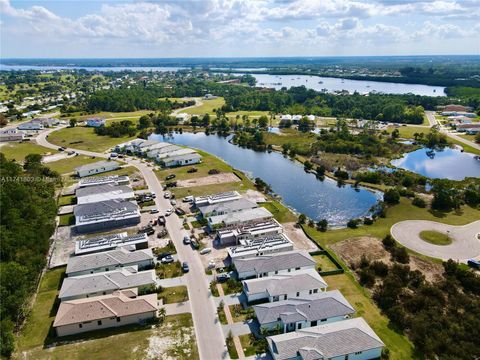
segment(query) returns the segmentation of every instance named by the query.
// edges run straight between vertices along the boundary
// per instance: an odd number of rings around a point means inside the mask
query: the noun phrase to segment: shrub
[[[375,261],[370,264],[370,269],[374,272],[376,276],[383,277],[385,277],[388,273],[388,266],[384,263],[380,261]]]
[[[392,260],[396,261],[403,264],[408,264],[409,262],[409,256],[407,250],[403,247],[394,247],[393,249],[392,247],[391,254]]]
[[[382,241],[383,244],[386,250],[388,250],[396,246],[395,240],[393,238],[390,234],[387,234]]]
[[[400,196],[399,192],[395,189],[390,189],[384,192],[384,202],[388,203],[389,204],[398,204],[400,200]]]
[[[350,219],[347,223],[347,227],[352,229],[356,229],[358,227],[359,221],[358,219]]]
[[[368,287],[372,287],[375,283],[375,275],[373,271],[369,268],[363,268],[365,269],[361,269],[359,273],[360,278],[359,280],[361,285]]]
[[[369,217],[365,217],[363,221],[364,225],[371,225],[375,222],[374,221],[373,219]]]
[[[423,199],[418,197],[414,197],[414,199],[412,201],[412,205],[416,206],[420,208],[424,208],[426,207],[426,203]]]

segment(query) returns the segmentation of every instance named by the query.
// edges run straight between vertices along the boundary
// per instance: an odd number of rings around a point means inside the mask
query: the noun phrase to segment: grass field
[[[303,133],[293,129],[282,129],[282,134],[268,133],[269,132],[264,133],[264,140],[267,145],[274,145],[281,146],[285,144],[290,144],[296,146],[297,149],[304,151],[308,151],[312,143],[314,143],[316,139],[316,135],[312,133]]]
[[[81,127],[76,127],[72,128],[65,128],[51,133],[48,137],[48,141],[59,146],[71,147],[71,148],[96,152],[103,152],[116,145],[136,138],[137,137],[128,137],[114,138],[107,136],[99,136],[95,134],[93,128]]]
[[[448,235],[446,234],[435,231],[421,231],[419,235],[421,239],[432,244],[441,246],[448,245],[452,243],[452,241]]]
[[[75,218],[73,214],[65,214],[59,216],[59,225],[57,226],[67,226],[74,225],[75,223]]]
[[[90,157],[82,155],[77,156],[59,160],[54,162],[50,162],[45,165],[51,169],[58,172],[60,174],[65,174],[69,173],[74,172],[75,168],[84,165],[100,161],[100,159],[93,159]]]
[[[453,211],[448,213],[439,212],[424,208],[421,208],[411,205],[411,201],[402,197],[400,203],[391,207],[387,210],[387,214],[386,218],[379,218],[373,225],[367,226],[361,226],[355,229],[344,228],[325,232],[321,232],[309,227],[304,227],[307,233],[322,245],[329,245],[345,239],[362,236],[370,236],[382,238],[389,233],[392,225],[400,221],[407,220],[427,220],[436,221],[453,225],[463,225],[479,219],[480,217],[480,210],[467,206],[462,206],[458,212]]]
[[[188,294],[187,287],[185,286],[177,286],[173,287],[167,287],[163,288],[163,291],[158,294],[158,299],[162,298],[164,304],[169,304],[188,301],[187,300],[189,299]]]
[[[174,262],[167,264],[158,264],[155,269],[156,271],[157,276],[162,279],[166,278],[170,278],[177,277],[182,275],[181,265],[179,261],[174,261]]]
[[[262,203],[260,205],[268,210],[273,214],[275,219],[280,223],[293,222],[297,220],[297,218],[290,210],[280,203],[276,201],[273,200],[268,202]]]
[[[390,126],[388,128],[388,132],[391,133],[394,129],[398,129],[399,133],[399,136],[402,138],[413,139],[415,133],[422,133],[426,134],[430,132],[430,128],[428,127],[423,127],[403,126],[398,127]]]
[[[315,261],[316,261],[317,265],[317,270],[320,271],[327,271],[336,270],[337,268],[335,265],[326,255],[321,254],[319,255],[314,255],[312,256]]]
[[[207,114],[213,115],[215,114],[214,110],[219,109],[225,104],[225,101],[223,97],[218,97],[218,98],[207,100],[202,99],[202,105],[197,107],[194,107],[180,111],[179,113],[187,113],[193,115],[203,115],[209,113]]]
[[[4,154],[7,159],[13,159],[18,162],[23,162],[26,156],[30,154],[36,154],[45,155],[54,154],[58,152],[52,149],[46,148],[37,144],[33,142],[11,142],[3,144],[0,148],[0,152]]]
[[[60,196],[58,201],[58,205],[61,206],[70,205],[75,203],[75,196],[73,195],[68,195],[66,196]]]

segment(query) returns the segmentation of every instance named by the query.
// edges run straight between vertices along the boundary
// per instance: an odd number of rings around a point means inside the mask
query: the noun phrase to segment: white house
[[[160,162],[163,166],[168,167],[175,167],[188,165],[197,164],[201,162],[201,158],[203,158],[197,153],[188,153],[190,154],[176,155],[168,156],[161,159]]]
[[[290,121],[292,120],[292,116],[290,114],[286,114],[281,116],[281,120],[286,121]]]
[[[122,291],[118,291],[109,295],[65,301],[61,302],[54,321],[53,326],[56,331],[57,336],[66,336],[96,330],[146,322],[151,319],[155,318],[158,310],[157,294],[150,294],[141,296],[137,296],[138,292],[135,288]]]
[[[269,350],[274,360],[363,360],[380,359],[384,344],[363,318],[354,318],[299,330],[279,335],[267,337]]]
[[[105,125],[106,124],[106,120],[102,118],[88,118],[86,121],[86,126],[89,127],[100,127]]]
[[[285,333],[319,325],[323,325],[329,323],[344,320],[352,316],[355,312],[354,308],[350,304],[338,290],[334,290],[315,294],[305,298],[297,298],[289,299],[277,302],[266,303],[253,306],[257,320],[261,328],[269,330],[281,330]]]
[[[272,276],[252,279],[243,281],[243,291],[249,303],[253,302],[257,302],[265,301],[272,302],[284,300],[291,298],[301,298],[327,290],[327,285],[321,276],[313,269],[307,269],[285,274],[280,274]]]
[[[265,237],[241,240],[240,245],[231,247],[228,248],[228,257],[233,260],[234,259],[248,258],[270,254],[273,254],[293,250],[293,242],[287,237],[285,233],[280,233],[278,234],[270,235]]]
[[[84,204],[104,201],[111,200],[126,200],[135,198],[134,192],[131,187],[123,185],[103,184],[104,185],[90,186],[77,188],[75,193],[77,198],[77,204]]]
[[[9,129],[1,131],[0,132],[0,142],[17,141],[21,141],[23,140],[25,135],[24,132],[20,131],[16,129]]]
[[[121,165],[117,162],[113,161],[100,161],[94,163],[83,165],[79,167],[75,168],[76,172],[79,177],[85,177],[118,169]]]

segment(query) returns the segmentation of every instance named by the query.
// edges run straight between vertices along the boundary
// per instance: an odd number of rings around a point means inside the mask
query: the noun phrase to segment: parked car
[[[165,264],[174,262],[174,260],[172,256],[170,255],[168,255],[166,256],[161,259],[161,263]]]
[[[159,213],[159,210],[156,208],[152,209],[151,208],[150,213],[153,214]]]
[[[168,208],[165,213],[166,216],[168,216],[172,214],[173,213],[173,209],[172,208]]]
[[[158,218],[158,224],[163,226],[164,224],[165,226],[166,220],[165,216],[161,215]]]
[[[183,243],[186,245],[190,244],[191,242],[190,238],[188,237],[190,236],[185,235],[183,239]]]
[[[208,262],[208,266],[206,266],[210,269],[215,268],[216,266],[215,262],[213,259]]]
[[[125,158],[125,156],[120,154],[121,155],[116,156],[119,158],[123,158],[121,159]]]
[[[157,234],[157,238],[161,238],[165,237],[168,233],[169,232],[165,229],[160,230]]]
[[[111,158],[115,158],[118,157],[118,154],[114,152],[113,151],[110,155]]]
[[[160,260],[166,257],[170,257],[169,256],[171,257],[171,253],[169,252],[164,252],[162,253],[161,253],[157,255],[157,259]]]
[[[195,238],[191,238],[191,245],[193,249],[198,250],[200,246],[198,242]]]
[[[189,271],[189,267],[187,262],[183,262],[182,265],[182,269],[184,273],[190,272]]]
[[[169,191],[165,191],[167,192],[164,192],[164,197],[165,199],[169,199],[171,197],[171,193]]]
[[[155,232],[154,228],[150,226],[144,226],[146,227],[142,227],[138,232],[140,235],[140,233],[144,233],[148,235],[153,235]]]
[[[469,259],[467,262],[468,266],[472,267],[473,268],[480,269],[480,261],[475,259]]]
[[[212,249],[207,247],[207,248],[202,249],[200,252],[201,255],[204,255],[209,253],[213,250]]]
[[[187,173],[194,173],[198,171],[198,169],[194,167],[189,169],[188,168]]]
[[[167,175],[165,179],[168,180],[170,180],[176,177],[176,175],[174,174],[169,174],[171,175]]]
[[[68,151],[67,154],[70,155],[75,155],[76,154],[75,151]]]
[[[177,200],[171,199],[170,202],[171,205],[174,206],[177,204],[176,201]]]
[[[176,208],[175,211],[176,214],[180,216],[185,215],[185,211],[180,208]]]
[[[230,274],[226,273],[221,273],[216,276],[216,280],[221,283],[224,282],[228,281],[231,277]]]
[[[192,196],[187,196],[183,198],[182,201],[188,203],[189,203],[194,201],[194,197]]]
[[[59,147],[58,150],[59,151],[61,152],[65,150],[63,147]]]

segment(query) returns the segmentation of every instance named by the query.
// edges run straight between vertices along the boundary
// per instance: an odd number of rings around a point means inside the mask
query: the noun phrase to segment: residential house
[[[306,250],[291,250],[293,251],[283,252],[276,254],[271,254],[249,258],[240,259],[238,258],[233,260],[233,265],[234,265],[239,279],[242,280],[246,279],[266,277],[281,274],[293,273],[300,270],[315,269],[316,265],[316,261],[310,256]]]
[[[67,264],[66,273],[68,277],[78,276],[91,274],[99,272],[104,272],[116,270],[126,267],[133,266],[137,266],[139,270],[151,268],[154,266],[154,257],[151,248],[133,251],[122,248],[119,249],[78,256],[70,257]]]
[[[176,145],[171,144],[167,143],[159,143],[159,144],[149,149],[146,155],[149,158],[154,159],[161,158],[161,154],[164,154],[172,152],[178,150],[182,149],[182,148]]]
[[[249,303],[254,302],[274,302],[291,298],[299,298],[318,293],[326,290],[327,285],[323,279],[315,269],[307,269],[293,272],[280,274],[267,277],[258,278],[243,281],[243,291]]]
[[[87,118],[86,122],[86,126],[89,127],[98,127],[105,126],[106,122],[106,120],[102,118],[98,118],[94,117],[96,118]]]
[[[77,173],[78,177],[84,177],[102,173],[115,170],[119,168],[120,164],[114,161],[99,161],[97,162],[88,164],[75,168]]]
[[[214,204],[224,202],[236,200],[241,198],[241,195],[236,191],[227,191],[229,192],[224,192],[220,193],[207,195],[203,196],[195,197],[194,202],[197,208],[201,206]]]
[[[292,120],[292,116],[289,114],[285,114],[281,116],[281,120],[284,121],[290,121]]]
[[[221,229],[217,231],[217,238],[221,245],[239,245],[242,240],[256,239],[274,236],[283,233],[283,227],[274,219],[260,222],[254,224],[231,229]]]
[[[136,266],[133,266],[113,271],[104,272],[65,278],[59,293],[59,297],[61,301],[92,297],[102,295],[110,294],[118,290],[133,288],[139,288],[139,290],[156,286],[156,277],[155,270],[138,271]]]
[[[274,336],[267,337],[269,350],[274,360],[360,360],[380,359],[384,344],[362,317],[334,322],[328,324],[312,327]]]
[[[136,288],[122,291],[117,291],[109,295],[65,301],[61,302],[54,321],[53,326],[56,332],[57,336],[64,336],[73,335],[90,331],[141,323],[154,319],[157,315],[158,307],[157,294],[150,294],[141,296],[137,296],[138,292]]]
[[[453,104],[448,104],[450,105],[446,105],[443,109],[444,112],[467,112],[471,110],[471,109],[472,108],[461,105]]]
[[[104,184],[106,185],[89,186],[81,188],[77,188],[76,191],[77,204],[83,204],[99,202],[110,200],[123,200],[134,199],[135,197],[134,193],[131,187],[124,185],[120,185]]]
[[[30,121],[18,125],[17,128],[18,130],[29,131],[37,131],[45,129],[43,124],[39,122],[34,122]]]
[[[352,316],[356,311],[338,290],[318,293],[304,298],[294,298],[281,301],[261,304],[253,306],[257,320],[261,328],[272,330],[280,329],[284,333],[343,320]]]
[[[78,183],[78,187],[81,188],[93,186],[106,185],[108,184],[113,185],[128,185],[130,181],[129,177],[127,176],[111,175],[113,176],[102,176],[86,177],[82,179]]]
[[[6,129],[8,130],[4,130],[0,131],[0,142],[18,141],[22,141],[25,137],[25,133],[16,129]]]
[[[101,202],[78,205],[74,206],[75,226],[75,231],[82,233],[87,232],[102,231],[119,227],[137,225],[140,221],[140,213],[139,208],[136,202],[117,200],[100,201]]]
[[[192,153],[181,155],[173,155],[162,158],[159,162],[165,167],[175,167],[189,165],[197,164],[201,162],[201,158],[202,158],[199,154],[195,152],[196,153]]]
[[[221,228],[230,228],[243,226],[269,220],[273,218],[273,216],[266,208],[260,207],[248,209],[230,213],[221,215],[212,216],[207,218],[209,228],[213,230]]]
[[[94,253],[122,248],[131,251],[144,249],[148,249],[148,236],[144,233],[129,235],[125,232],[113,234],[77,240],[75,243],[75,255],[81,255]]]
[[[456,130],[459,132],[465,132],[472,131],[476,132],[480,131],[480,123],[477,123],[473,124],[459,124],[456,126]]]
[[[249,258],[269,254],[280,253],[280,252],[293,250],[293,242],[283,233],[260,238],[240,240],[240,245],[228,248],[228,256],[231,260],[243,258]]]
[[[223,215],[254,208],[258,207],[256,203],[244,198],[239,198],[241,199],[237,199],[230,201],[211,204],[206,204],[198,207],[199,210],[204,218],[214,216]]]

